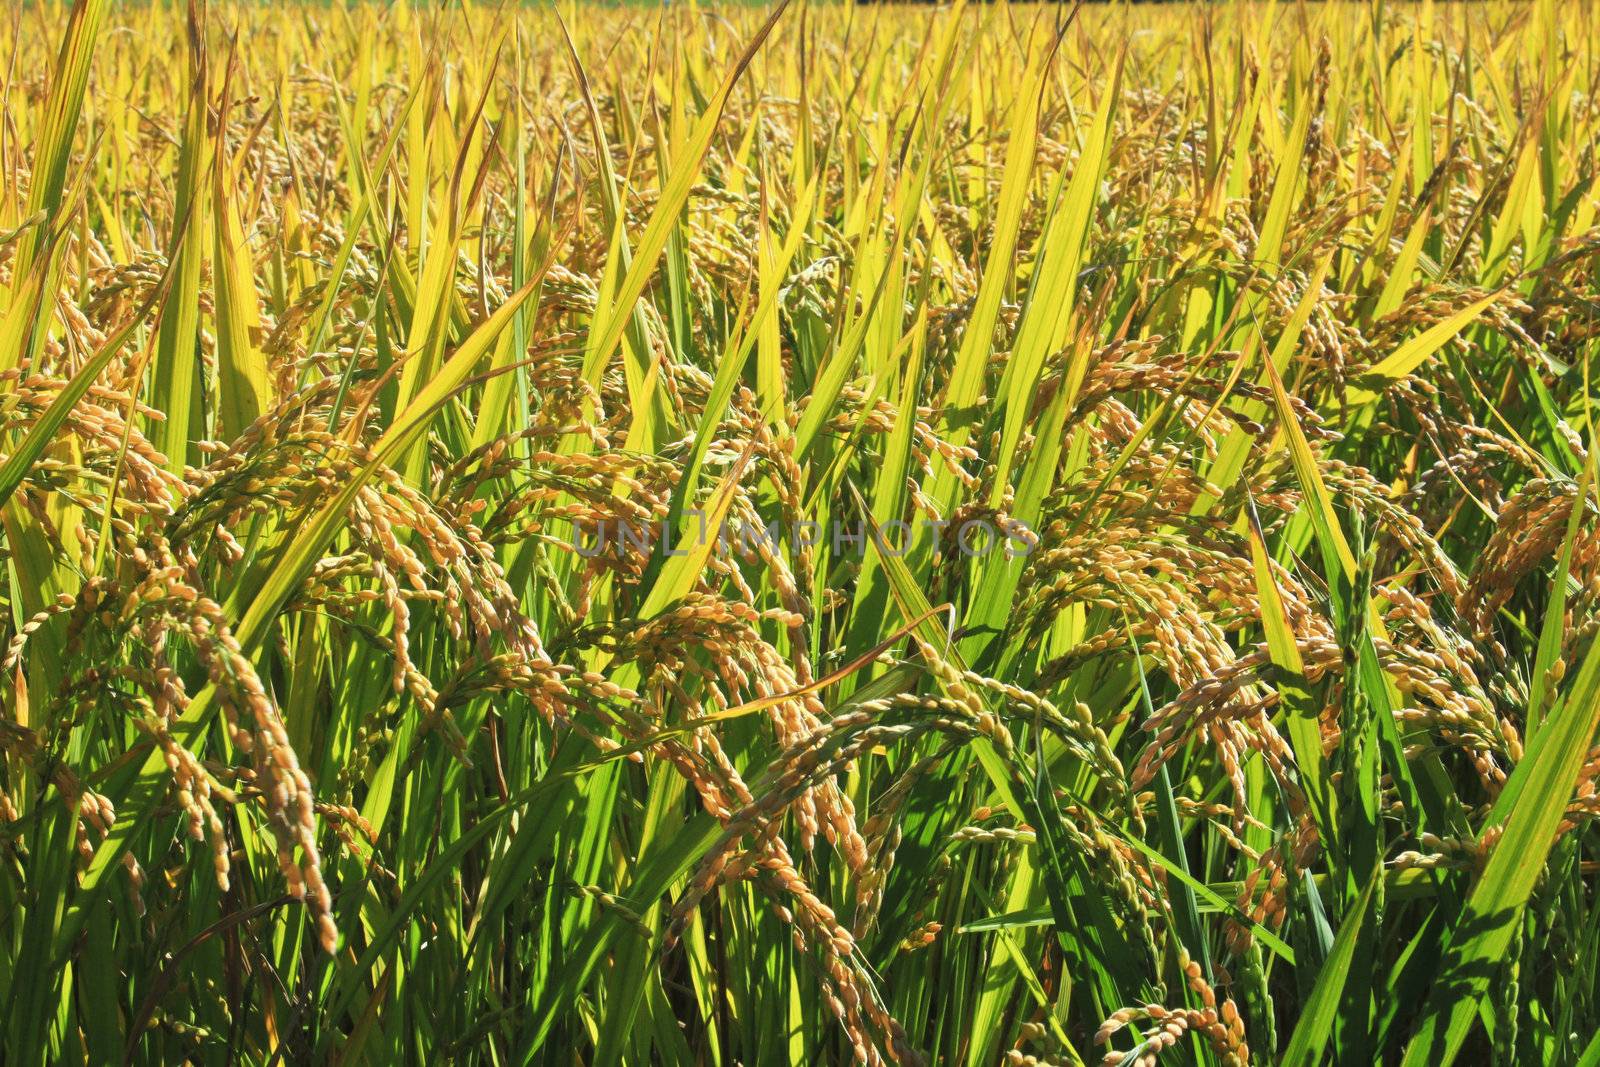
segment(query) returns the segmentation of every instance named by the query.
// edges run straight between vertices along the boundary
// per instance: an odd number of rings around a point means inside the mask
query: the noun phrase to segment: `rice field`
[[[194,4],[43,0],[0,14],[0,1064],[57,1064],[1286,1064],[1600,1064],[1600,508],[1591,359],[1600,353],[1600,10],[1591,2],[984,5]]]

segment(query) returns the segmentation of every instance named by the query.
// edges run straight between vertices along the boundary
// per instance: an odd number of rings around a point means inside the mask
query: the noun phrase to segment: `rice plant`
[[[253,4],[42,0],[0,19],[0,1063],[497,1064],[1600,1064],[1600,513],[1590,358],[1600,352],[1600,10],[1591,2],[980,5]]]

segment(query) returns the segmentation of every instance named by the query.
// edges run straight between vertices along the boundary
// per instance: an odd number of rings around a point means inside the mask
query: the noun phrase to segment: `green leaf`
[[[1301,1006],[1299,1019],[1280,1061],[1281,1067],[1313,1067],[1324,1062],[1323,1053],[1333,1033],[1335,1021],[1367,913],[1369,903],[1379,882],[1376,871],[1343,919],[1332,948],[1318,972],[1311,994]]]

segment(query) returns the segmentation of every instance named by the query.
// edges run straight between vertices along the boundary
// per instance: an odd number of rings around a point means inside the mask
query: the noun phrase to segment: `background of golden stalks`
[[[3,1063],[1122,1063],[1600,1063],[1596,882],[1600,593],[1591,358],[1599,350],[1596,7],[1583,3],[890,7],[142,5],[83,0],[11,7],[0,18],[0,599],[0,1059]],[[697,512],[711,524],[951,524],[897,552],[785,541],[722,554],[694,535]],[[573,550],[574,529],[624,521],[680,531],[684,553]],[[954,530],[972,521],[1035,538],[1026,556],[957,552]]]

